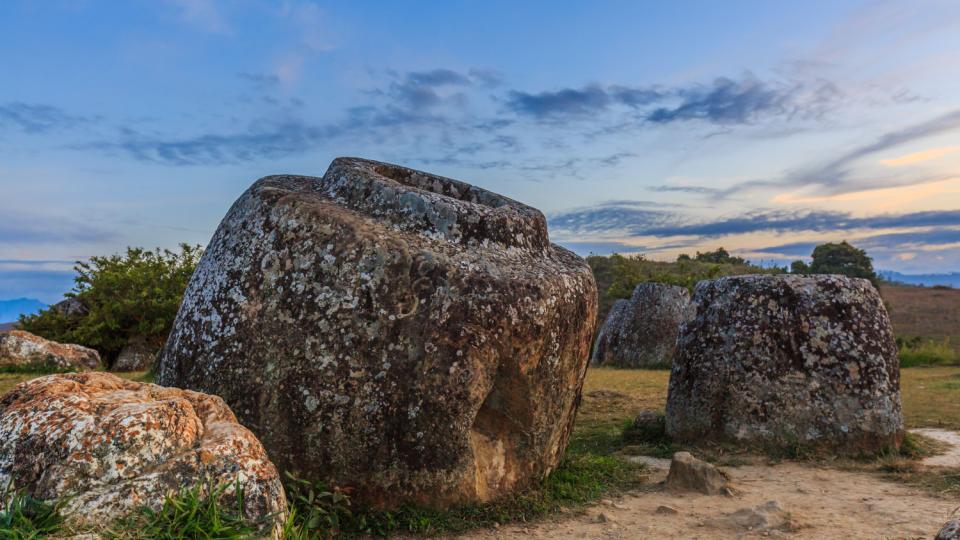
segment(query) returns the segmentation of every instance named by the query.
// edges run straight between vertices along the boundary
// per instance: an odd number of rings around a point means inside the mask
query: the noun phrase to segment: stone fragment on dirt
[[[953,519],[946,523],[937,534],[934,540],[960,540],[960,519]]]
[[[636,286],[629,300],[623,299],[615,302],[599,332],[592,355],[592,364],[630,368],[669,366],[674,356],[677,336],[681,325],[691,318],[694,313],[690,303],[690,295],[686,288],[659,283],[641,283]]]
[[[107,372],[50,375],[21,383],[0,400],[0,487],[9,485],[41,500],[66,500],[63,513],[71,527],[102,529],[142,506],[158,510],[168,494],[197,486],[205,488],[227,485],[222,502],[236,508],[236,484],[242,487],[245,517],[269,527],[286,512],[286,501],[278,472],[253,434],[239,423],[221,398],[195,392],[124,380]]]
[[[674,515],[679,514],[679,511],[675,508],[665,505],[659,505],[655,510],[655,514],[666,515]]]
[[[900,445],[904,432],[900,401],[898,353],[886,309],[877,291],[867,280],[836,276],[755,275],[724,278],[698,283],[695,294],[696,318],[684,326],[671,373],[667,406],[666,433],[678,441],[724,440],[775,448],[818,448],[841,454],[874,453]]]
[[[696,458],[687,452],[678,452],[673,455],[665,485],[667,489],[675,491],[693,491],[709,495],[717,495],[722,493],[727,484],[727,478],[721,471],[711,464]]]
[[[60,371],[97,369],[100,365],[100,356],[96,350],[74,344],[64,344],[42,338],[26,331],[18,330],[11,330],[0,334],[0,368],[7,368],[30,369],[38,371]]]
[[[323,177],[275,176],[260,179],[234,204],[210,242],[189,285],[172,332],[158,362],[158,383],[219,394],[259,437],[280,469],[296,470],[313,479],[355,489],[355,498],[366,505],[389,507],[407,502],[435,506],[489,500],[536,483],[557,466],[569,439],[588,361],[597,308],[597,293],[592,273],[582,258],[549,242],[545,218],[539,210],[462,182],[398,166],[353,158],[338,158]]]
[[[770,531],[774,530],[787,531],[795,527],[791,519],[791,515],[783,509],[778,501],[770,501],[755,507],[742,508],[726,515],[720,519],[720,523],[727,527],[745,531],[749,530],[756,531]]]

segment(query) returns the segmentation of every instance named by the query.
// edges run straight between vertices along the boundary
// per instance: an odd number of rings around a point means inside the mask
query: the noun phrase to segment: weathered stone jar
[[[592,355],[592,362],[597,365],[634,368],[669,366],[673,360],[679,328],[694,315],[687,288],[652,282],[637,284],[629,300],[625,299],[615,302],[597,338]]]
[[[405,501],[437,506],[491,499],[538,481],[557,465],[568,442],[588,360],[597,307],[596,289],[590,268],[575,254],[549,243],[544,216],[535,209],[465,183],[393,165],[352,158],[338,158],[323,177],[272,176],[259,180],[233,205],[211,241],[190,284],[159,363],[159,383],[219,394],[260,438],[278,467],[356,489],[356,497],[365,503],[389,507]]]
[[[903,434],[899,381],[899,360],[888,315],[878,292],[867,280],[831,275],[815,276],[757,275],[724,278],[698,283],[694,299],[698,315],[682,330],[670,378],[666,423],[668,435],[683,441],[724,440],[786,448],[803,447],[828,449],[841,454],[871,453],[900,444]]]

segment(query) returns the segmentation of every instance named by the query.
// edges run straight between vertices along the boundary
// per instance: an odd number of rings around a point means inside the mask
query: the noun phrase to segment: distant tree
[[[35,315],[21,317],[17,325],[24,330],[56,341],[81,344],[98,350],[107,359],[112,361],[132,337],[139,337],[158,348],[163,345],[180,305],[187,284],[195,269],[202,251],[200,247],[181,244],[179,252],[158,249],[153,251],[129,247],[124,255],[92,256],[88,262],[77,262],[74,290],[66,294],[85,305],[85,313],[69,315],[53,306]]]
[[[791,263],[790,268],[790,274],[807,274],[811,273],[810,268],[808,264],[801,260],[796,260]]]
[[[698,251],[695,258],[697,261],[718,264],[728,264],[743,265],[748,264],[746,260],[740,257],[731,256],[722,246],[716,250],[702,253]]]
[[[855,247],[845,241],[838,243],[828,243],[817,246],[812,253],[812,261],[810,267],[810,273],[817,274],[838,274],[870,280],[876,287],[879,282],[878,277],[873,269],[872,260],[864,250]]]
[[[684,253],[677,256],[677,262],[689,261],[692,260],[690,256],[688,254]]]

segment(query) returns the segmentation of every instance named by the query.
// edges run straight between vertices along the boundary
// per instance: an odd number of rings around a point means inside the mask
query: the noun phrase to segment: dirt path
[[[505,538],[594,539],[743,539],[766,538],[815,539],[867,539],[932,538],[960,503],[931,496],[915,488],[887,481],[873,474],[833,470],[792,463],[770,466],[746,466],[726,469],[738,493],[734,496],[708,496],[696,494],[674,494],[657,490],[602,502],[580,515],[568,515],[531,526],[507,526],[492,530],[477,531],[461,538],[467,539]],[[663,481],[669,462],[665,460],[645,460],[652,469],[651,483]]]
[[[946,444],[951,447],[948,451],[942,454],[926,458],[922,463],[927,466],[934,467],[960,467],[960,433],[941,429],[924,428],[910,430],[911,432],[920,434]]]

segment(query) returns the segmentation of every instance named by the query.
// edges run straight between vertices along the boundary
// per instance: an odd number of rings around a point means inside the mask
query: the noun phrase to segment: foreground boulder
[[[42,500],[66,499],[65,516],[72,526],[100,529],[141,506],[160,509],[167,494],[198,485],[206,487],[230,484],[224,494],[224,503],[236,508],[236,481],[242,487],[246,517],[258,523],[280,518],[287,508],[279,476],[257,439],[241,425],[220,398],[193,392],[128,381],[107,373],[93,373],[52,375],[21,383],[0,400],[0,486],[12,486]]]
[[[824,448],[843,454],[873,453],[900,444],[904,433],[901,411],[898,355],[887,313],[879,294],[867,280],[831,275],[814,276],[756,275],[723,278],[698,284],[694,297],[698,316],[684,327],[670,377],[666,424],[668,435],[681,441],[730,440],[783,448]]]
[[[458,181],[379,162],[342,158],[335,160],[323,178],[276,176],[258,180],[231,208],[204,253],[158,362],[158,382],[222,395],[244,424],[258,435],[277,465],[336,485],[356,488],[355,497],[365,504],[388,507],[405,502],[440,506],[491,499],[538,482],[558,464],[569,439],[587,365],[597,306],[596,288],[590,268],[577,255],[549,243],[544,216],[536,209]]]
[[[592,356],[592,364],[599,365],[634,368],[669,366],[673,358],[678,334],[681,325],[694,316],[689,294],[686,288],[659,283],[640,283],[634,290],[629,300],[618,300],[611,309],[599,333]]]
[[[0,368],[45,371],[66,371],[95,369],[100,366],[100,356],[96,350],[74,344],[63,344],[45,339],[25,331],[17,330],[11,330],[0,334]]]

